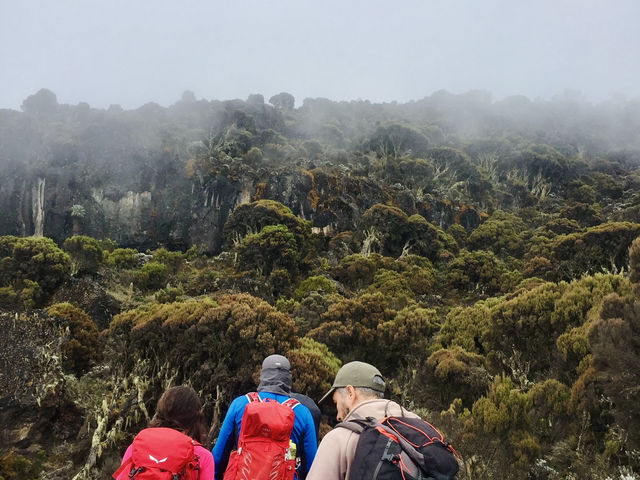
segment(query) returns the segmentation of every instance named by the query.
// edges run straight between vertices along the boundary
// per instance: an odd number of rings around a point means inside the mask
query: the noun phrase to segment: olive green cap
[[[336,388],[341,388],[350,385],[354,387],[369,388],[379,392],[384,393],[385,389],[385,382],[380,372],[377,368],[370,364],[358,361],[353,361],[342,366],[337,373],[331,388],[322,398],[319,403],[323,402],[327,397],[331,395]]]

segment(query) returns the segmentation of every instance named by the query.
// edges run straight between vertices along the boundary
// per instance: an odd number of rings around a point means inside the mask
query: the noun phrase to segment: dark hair
[[[166,427],[175,429],[183,432],[198,442],[203,443],[206,437],[206,432],[204,422],[204,417],[202,411],[202,403],[193,388],[185,386],[172,387],[165,391],[158,402],[154,417],[149,424],[149,427]]]

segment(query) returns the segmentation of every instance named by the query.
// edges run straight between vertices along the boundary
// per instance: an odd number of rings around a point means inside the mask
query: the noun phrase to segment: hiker
[[[277,405],[283,415],[289,414],[290,425],[283,427],[279,425],[271,426],[271,430],[288,428],[290,438],[285,442],[290,448],[288,455],[292,456],[294,465],[296,457],[300,460],[296,470],[299,478],[304,478],[314,459],[317,448],[316,428],[310,410],[301,402],[292,397],[292,382],[290,364],[287,358],[281,355],[270,355],[263,360],[258,391],[235,398],[229,407],[212,451],[216,467],[215,478],[218,480],[234,478],[234,473],[225,473],[226,469],[232,470],[232,459],[240,454],[239,441],[244,441],[244,435],[249,435],[254,425],[247,426],[243,432],[245,413],[257,411],[257,404],[262,404],[269,408]],[[260,474],[252,472],[251,478],[258,478]],[[260,461],[253,461],[254,465],[258,465]],[[281,476],[277,476],[272,480],[278,480]],[[285,478],[293,478],[293,471],[290,476]],[[287,405],[284,409],[279,405]],[[290,415],[291,410],[294,415]],[[245,451],[250,447],[245,447]]]
[[[126,451],[122,460],[120,469],[113,475],[116,480],[135,479],[137,473],[147,470],[143,478],[154,478],[153,473],[158,473],[158,478],[166,478],[167,472],[161,473],[160,469],[170,471],[176,479],[197,480],[214,480],[214,461],[211,452],[200,444],[206,437],[202,404],[196,392],[189,386],[175,386],[165,391],[158,402],[155,414],[148,427],[140,432]],[[178,466],[175,470],[171,466]]]
[[[316,438],[316,444],[318,439],[320,420],[321,422],[322,413],[320,409],[317,405],[314,400],[309,397],[308,396],[298,392],[291,391],[289,395],[298,401],[303,405],[308,408],[312,416],[315,428]]]
[[[319,403],[331,396],[337,408],[337,419],[340,423],[332,430],[325,435],[319,447],[307,480],[329,480],[393,478],[418,478],[418,467],[405,455],[399,441],[395,453],[390,450],[390,437],[397,436],[398,430],[387,430],[382,433],[381,420],[388,417],[401,417],[400,422],[409,426],[410,435],[420,430],[424,430],[434,437],[438,436],[443,445],[436,445],[436,457],[444,457],[446,474],[436,478],[454,478],[458,470],[457,462],[453,456],[454,452],[435,429],[415,414],[405,409],[395,402],[384,399],[385,381],[377,368],[364,362],[355,361],[346,364],[338,371],[331,388],[323,397]],[[372,437],[374,441],[358,449],[359,441],[365,439],[365,428],[367,433],[367,442]],[[385,439],[381,442],[374,443],[381,436]],[[419,478],[433,478],[427,474]],[[377,450],[377,445],[381,445],[383,449]],[[417,429],[408,424],[417,425]],[[427,443],[420,441],[420,445]]]

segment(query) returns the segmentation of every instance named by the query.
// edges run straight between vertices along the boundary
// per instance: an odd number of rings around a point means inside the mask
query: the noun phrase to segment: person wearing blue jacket
[[[245,408],[249,401],[246,394],[234,399],[228,410],[212,451],[215,465],[215,480],[222,480],[232,450],[236,449],[241,427],[241,423]],[[282,403],[292,397],[292,381],[289,362],[286,357],[279,355],[270,355],[263,362],[260,377],[260,383],[257,389],[258,395],[263,399],[272,399]],[[311,412],[301,401],[294,409],[295,418],[291,438],[297,448],[297,455],[302,460],[298,474],[298,478],[304,479],[309,471],[317,450],[317,442],[316,429]]]

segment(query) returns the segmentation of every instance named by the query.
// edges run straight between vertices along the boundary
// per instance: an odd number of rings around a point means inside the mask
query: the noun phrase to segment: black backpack
[[[459,469],[457,453],[449,443],[445,442],[441,433],[430,424],[419,418],[397,417],[387,417],[379,421],[369,417],[365,419],[353,419],[336,425],[360,434],[354,458],[351,465],[349,480],[455,480]]]

